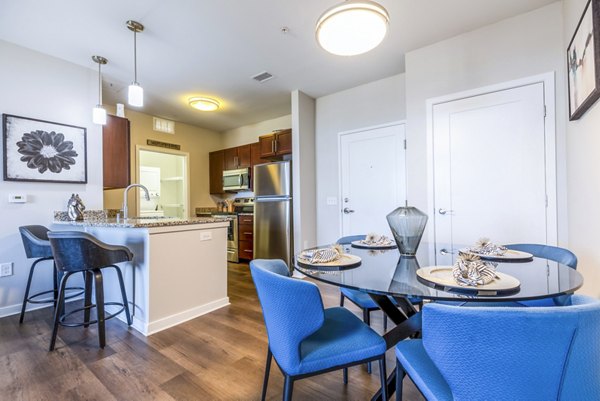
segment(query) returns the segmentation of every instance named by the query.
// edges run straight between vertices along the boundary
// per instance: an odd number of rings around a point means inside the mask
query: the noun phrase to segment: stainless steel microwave
[[[249,168],[242,168],[244,169],[228,170],[223,171],[223,191],[238,191],[249,190]]]

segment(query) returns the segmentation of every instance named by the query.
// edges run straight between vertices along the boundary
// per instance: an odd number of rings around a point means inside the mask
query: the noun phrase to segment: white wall
[[[558,176],[559,244],[567,245],[567,220],[565,128],[565,100],[564,79],[565,69],[562,4],[558,2],[537,10],[508,19],[408,53],[406,59],[407,138],[408,142],[407,162],[408,178],[408,202],[426,212],[427,208],[426,111],[426,100],[432,98],[548,72],[555,72],[556,77],[557,143]]]
[[[317,218],[317,243],[323,244],[335,241],[341,236],[341,205],[331,206],[326,206],[326,197],[338,197],[339,183],[339,145],[338,134],[345,131],[354,130],[406,119],[405,94],[405,74],[400,74],[319,98],[316,103],[316,163],[317,191],[316,196]]]
[[[274,130],[291,128],[292,120],[291,114],[277,118],[268,120],[257,123],[236,128],[222,132],[223,140],[223,148],[227,148],[239,146],[257,142],[259,136],[270,133]]]
[[[316,246],[316,190],[315,151],[315,100],[302,92],[296,90],[291,93],[292,103],[292,162],[294,241],[294,255],[304,249]]]
[[[600,197],[600,162],[598,156],[600,149],[600,136],[598,132],[600,125],[600,103],[597,102],[581,119],[567,123],[568,198],[569,242],[570,249],[577,255],[579,260],[578,269],[584,276],[585,280],[582,292],[593,296],[600,297],[600,259],[598,227],[600,226],[600,209],[597,204]],[[565,18],[564,31],[564,49],[568,45],[588,0],[565,0],[563,5]],[[566,79],[562,84],[566,92]],[[562,110],[567,116],[567,106]]]
[[[53,210],[66,210],[66,203],[72,192],[79,193],[88,209],[102,209],[102,151],[101,128],[91,123],[91,109],[97,102],[97,73],[92,69],[88,69],[14,45],[0,40],[0,112],[79,126],[87,127],[88,184],[68,184],[1,182],[0,190],[0,262],[14,262],[14,276],[0,278],[0,316],[19,312],[30,264],[26,258],[18,231],[19,226],[37,224],[49,226],[53,218]],[[32,293],[52,288],[51,268],[40,268],[34,279]],[[24,193],[30,198],[28,204],[8,204],[7,199],[10,193]]]

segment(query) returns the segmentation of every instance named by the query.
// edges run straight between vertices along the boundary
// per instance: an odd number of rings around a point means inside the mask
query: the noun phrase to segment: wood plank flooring
[[[26,313],[24,324],[18,325],[18,315],[0,319],[0,400],[259,400],[261,391],[267,345],[267,339],[260,307],[247,264],[229,264],[229,294],[231,305],[206,315],[148,337],[143,336],[116,319],[107,322],[107,346],[103,350],[98,348],[96,328],[60,328],[56,351],[47,352],[51,332],[51,308]],[[365,366],[352,367],[349,372],[349,385],[343,385],[341,370],[295,382],[293,400],[368,400],[379,387],[378,368],[374,363],[373,374],[367,374]],[[283,383],[282,376],[277,366],[273,362],[267,396],[269,400],[281,400]],[[337,306],[340,292],[337,288],[318,283],[326,307]],[[423,399],[410,381],[406,378],[404,399],[410,401]],[[382,325],[382,312],[373,312],[372,326],[381,333]],[[393,351],[388,351],[388,371],[395,365]],[[358,308],[348,307],[360,316]]]

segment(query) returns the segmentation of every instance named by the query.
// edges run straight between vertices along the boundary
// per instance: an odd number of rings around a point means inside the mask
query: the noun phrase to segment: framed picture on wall
[[[86,128],[29,118],[6,114],[3,114],[3,143],[4,181],[21,181],[71,183],[87,183],[87,169]]]
[[[589,0],[586,6],[567,50],[569,109],[570,120],[577,120],[600,98],[600,0]]]

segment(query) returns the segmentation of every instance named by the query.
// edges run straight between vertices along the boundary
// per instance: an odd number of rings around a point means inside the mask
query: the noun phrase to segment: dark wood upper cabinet
[[[109,189],[126,188],[130,183],[130,123],[127,119],[115,116],[107,115],[107,123],[103,127],[103,188]]]
[[[223,194],[223,172],[225,164],[225,150],[218,151],[209,153],[209,186],[211,194]]]
[[[249,144],[247,145],[240,146],[237,148],[238,164],[238,168],[247,168],[251,167],[252,162],[251,155],[251,145]]]
[[[263,159],[261,157],[261,146],[260,142],[256,142],[256,143],[251,144],[251,167],[258,164],[264,163],[267,161]]]
[[[274,158],[278,158],[292,153],[292,129],[286,129],[266,135],[260,136],[259,139],[261,155],[261,158],[267,159]]]
[[[224,169],[226,170],[230,170],[237,169],[238,167],[238,150],[239,149],[235,148],[224,149]]]

